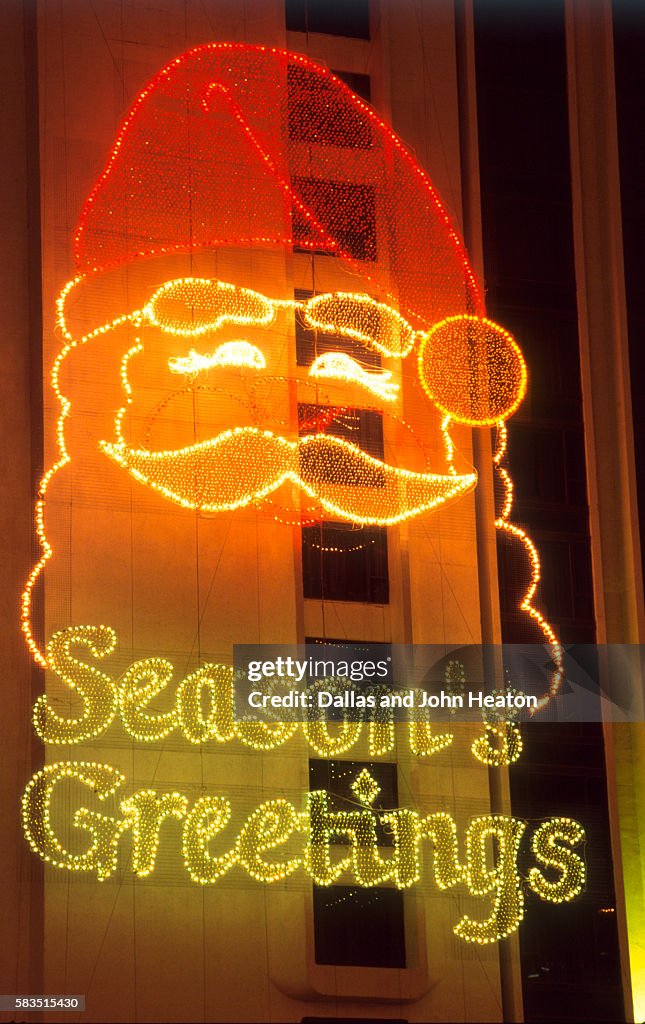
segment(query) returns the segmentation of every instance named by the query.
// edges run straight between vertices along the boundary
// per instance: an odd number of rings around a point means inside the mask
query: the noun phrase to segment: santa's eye
[[[150,323],[166,333],[188,337],[201,335],[218,329],[225,324],[267,326],[275,319],[275,305],[268,299],[259,293],[219,281],[207,279],[185,278],[167,282],[155,292],[143,312]]]
[[[392,374],[390,370],[367,370],[354,359],[345,353],[341,352],[328,352],[317,357],[309,369],[309,376],[321,378],[331,378],[342,381],[356,383],[382,398],[388,401],[394,400],[399,390],[399,386],[391,380]]]
[[[302,317],[308,327],[354,339],[387,356],[403,358],[409,354],[415,341],[415,332],[407,321],[388,305],[377,302],[367,294],[337,293],[316,295],[303,304]]]
[[[241,367],[256,369],[262,369],[266,367],[266,361],[262,352],[257,346],[242,340],[222,343],[212,354],[204,353],[199,353],[192,349],[187,357],[172,358],[167,362],[171,372],[182,374],[193,374],[209,368],[218,366]]]

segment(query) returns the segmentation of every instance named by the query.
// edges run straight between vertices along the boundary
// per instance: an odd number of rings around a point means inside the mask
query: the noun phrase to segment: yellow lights
[[[193,337],[216,331],[225,324],[266,326],[275,319],[275,304],[260,293],[216,280],[193,278],[186,278],[168,281],[157,290],[141,312],[150,324],[165,332],[176,336]]]
[[[132,663],[118,680],[79,658],[79,650],[98,662],[116,648],[115,632],[106,626],[70,627],[54,635],[47,650],[51,668],[70,697],[79,697],[79,713],[71,706],[66,717],[56,711],[45,694],[36,699],[33,716],[37,733],[46,743],[77,744],[103,735],[117,717],[126,734],[140,743],[155,743],[177,733],[193,744],[222,744],[237,740],[250,749],[263,752],[280,748],[300,730],[311,749],[322,757],[334,757],[354,749],[367,729],[370,757],[379,757],[395,749],[395,726],[389,706],[376,705],[374,719],[366,723],[346,717],[337,722],[327,722],[323,710],[301,722],[291,718],[283,722],[261,722],[241,717],[237,710],[233,668],[209,662],[175,683],[173,664],[164,658],[145,658]],[[484,723],[484,733],[473,742],[471,751],[479,762],[498,767],[514,763],[523,749],[519,727],[510,723]],[[405,727],[410,751],[418,758],[432,757],[454,741],[453,732],[435,733],[424,709],[416,709]],[[446,680],[462,686],[463,664],[453,660],[446,669]],[[330,688],[329,680],[313,683],[310,693]],[[158,698],[167,710],[150,712],[148,706]]]
[[[241,720],[235,724],[235,734],[244,745],[256,751],[270,751],[282,745],[294,735],[298,728],[298,722],[268,723]]]
[[[475,473],[458,476],[415,472],[390,466],[362,451],[349,441],[321,434],[302,437],[298,443],[299,468],[298,479],[306,493],[318,500],[325,510],[346,520],[360,524],[391,525],[402,522],[419,514],[440,507],[474,489],[477,478]]]
[[[138,741],[151,742],[164,739],[178,726],[179,715],[176,709],[160,714],[149,715],[145,709],[147,704],[166,688],[172,677],[174,667],[167,660],[159,658],[150,658],[138,662],[131,666],[121,679],[118,689],[118,704],[122,722],[128,734]]]
[[[453,464],[453,448],[444,422],[444,438],[449,474],[420,473],[388,465],[345,439],[317,433],[293,442],[258,427],[228,428],[211,439],[182,448],[157,451],[130,447],[121,436],[121,410],[117,419],[117,443],[101,442],[102,450],[134,478],[180,506],[204,512],[230,511],[263,501],[289,480],[315,500],[321,512],[363,525],[392,525],[439,507],[471,490],[477,481],[474,473],[458,475]],[[264,325],[272,320],[279,303],[219,281],[181,279],[164,284],[145,308],[135,315],[182,337],[206,332],[226,323]],[[391,309],[360,294],[340,293],[315,296],[300,306],[307,324],[348,336],[392,356],[406,356],[415,338],[411,328]],[[391,370],[369,371],[345,353],[332,351],[317,357],[308,375],[354,383],[386,401],[393,401],[399,391]],[[261,369],[266,361],[260,350],[246,341],[224,342],[213,354],[192,353],[169,361],[171,371],[188,375],[210,367],[232,365]]]
[[[235,851],[230,851],[222,856],[213,857],[209,850],[209,843],[229,824],[232,808],[230,802],[223,797],[204,796],[198,799],[187,817],[183,833],[183,850],[184,862],[192,880],[203,885],[212,884],[225,874],[236,862]]]
[[[48,646],[47,652],[50,665],[61,681],[81,698],[83,708],[79,717],[64,718],[50,704],[47,695],[43,694],[36,700],[33,710],[33,720],[35,731],[44,742],[57,744],[76,743],[98,736],[108,728],[117,710],[117,692],[110,677],[96,668],[78,660],[72,656],[70,649],[73,645],[86,647],[95,659],[101,659],[112,652],[116,644],[116,634],[107,626],[80,626],[72,627],[54,634]]]
[[[306,436],[291,442],[269,431],[251,427],[240,427],[222,432],[213,439],[175,450],[157,451],[131,448],[124,443],[100,442],[105,454],[128,471],[133,477],[182,507],[208,512],[238,509],[262,500],[288,480],[297,484],[329,513],[358,524],[393,525],[424,512],[440,507],[473,489],[477,478],[475,473],[462,475],[421,473],[393,467],[369,455],[354,444],[341,438],[320,433]]]
[[[21,626],[25,639],[35,661],[43,667],[47,667],[47,661],[37,642],[32,629],[31,612],[33,590],[47,563],[51,559],[53,551],[47,538],[45,526],[45,511],[48,488],[55,475],[69,463],[70,458],[65,441],[65,424],[71,409],[71,401],[61,392],[59,381],[62,364],[71,351],[129,321],[135,324],[140,323],[139,311],[117,317],[77,339],[73,338],[67,327],[64,311],[67,295],[84,279],[80,276],[71,280],[63,289],[57,301],[57,325],[66,342],[53,364],[51,375],[51,385],[60,406],[60,412],[56,426],[56,437],[58,458],[41,479],[35,509],[35,525],[37,538],[42,554],[29,574],[21,599]],[[131,395],[127,378],[127,357],[122,363],[121,374],[128,401]],[[120,428],[124,410],[120,410],[117,416],[117,436]]]
[[[264,429],[263,423],[250,427],[231,427],[200,443],[157,451],[131,444],[124,435],[125,417],[135,398],[128,374],[131,360],[144,350],[140,335],[122,358],[120,373],[124,400],[115,417],[115,438],[101,442],[101,450],[140,483],[182,508],[208,513],[231,511],[270,501],[274,492],[287,482],[294,483],[312,501],[304,518],[338,517],[358,525],[391,526],[439,508],[463,496],[477,485],[475,472],[457,473],[447,415],[442,426],[447,473],[417,472],[379,461],[348,440],[317,432],[293,441]],[[305,324],[312,329],[349,338],[401,364],[420,341],[427,362],[430,337],[416,331],[393,308],[360,292],[325,293],[302,301],[269,298],[253,290],[215,279],[190,277],[172,279],[159,286],[146,303],[105,322],[82,335],[74,336],[67,321],[67,302],[89,279],[81,274],[64,287],[57,301],[57,326],[65,342],[52,367],[51,384],[60,408],[56,429],[58,456],[42,478],[35,510],[36,531],[41,553],[27,580],[22,597],[22,629],[34,659],[45,668],[47,661],[31,627],[32,592],[53,554],[46,530],[46,502],[51,481],[70,461],[65,435],[72,399],[60,389],[61,368],[71,352],[120,328],[156,330],[177,338],[205,338],[228,326],[266,328],[273,324],[279,311],[297,309]],[[393,369],[370,370],[344,352],[325,352],[316,359],[306,379],[313,385],[319,380],[336,380],[372,395],[379,404],[391,405],[399,395],[401,385],[393,380]],[[190,349],[167,360],[170,372],[190,378],[204,371],[240,367],[261,375],[268,365],[264,352],[245,338]],[[408,424],[402,422],[423,452],[424,446]],[[418,387],[415,357],[410,381]],[[470,403],[472,388],[469,383],[463,402]],[[459,420],[460,408],[445,407]],[[428,390],[428,377],[422,373],[423,386]],[[494,366],[503,371],[501,355]]]
[[[402,808],[379,814],[379,822],[392,836],[394,844],[394,854],[390,862],[390,880],[400,889],[408,888],[420,881],[421,873],[420,842],[423,836],[418,814],[414,811]]]
[[[421,819],[417,825],[419,839],[427,839],[431,841],[433,850],[434,874],[434,880],[439,889],[444,890],[451,888],[462,879],[463,870],[459,862],[457,827],[455,822],[450,815],[445,812],[436,812]]]
[[[133,849],[132,866],[135,873],[142,877],[149,875],[154,869],[159,842],[161,825],[166,819],[173,818],[179,821],[186,816],[188,805],[186,797],[178,793],[163,794],[159,798],[154,790],[141,790],[128,799],[121,802],[120,808],[125,817],[132,832],[132,843]]]
[[[258,347],[242,340],[222,343],[212,354],[201,354],[192,349],[187,357],[179,357],[170,359],[168,365],[171,372],[179,374],[190,375],[215,366],[242,367],[256,369],[262,369],[266,367],[266,361],[264,355]]]
[[[560,873],[556,881],[546,876],[540,868],[534,867],[530,869],[528,877],[529,884],[534,893],[544,900],[555,903],[568,902],[577,896],[584,888],[586,877],[585,862],[571,849],[584,841],[585,835],[582,826],[572,819],[563,817],[552,819],[539,826],[532,837],[531,850],[542,867]]]
[[[426,757],[431,756],[453,743],[454,736],[452,733],[433,734],[430,722],[412,719],[409,724],[409,735],[411,751],[418,757]]]
[[[177,689],[177,719],[182,728],[184,736],[192,743],[198,744],[214,739],[225,743],[235,734],[234,717],[233,676],[230,670],[220,665],[206,664],[183,680]],[[204,704],[207,700],[208,712],[204,715]]]
[[[448,662],[444,674],[444,688],[446,693],[452,697],[463,697],[466,687],[465,665],[458,660],[454,659]]]
[[[498,441],[494,459],[496,469],[504,489],[503,507],[500,515],[495,522],[496,529],[503,531],[521,542],[528,556],[530,568],[530,583],[520,602],[520,610],[528,614],[540,629],[551,648],[552,656],[555,667],[547,693],[538,701],[537,710],[543,709],[558,691],[564,670],[562,649],[554,629],[546,618],[532,603],[541,575],[540,561],[536,546],[524,530],[509,520],[513,503],[513,483],[509,473],[501,463],[507,450],[508,432],[505,424],[501,421],[497,426]]]
[[[516,819],[500,815],[486,815],[473,820],[467,829],[466,838],[466,859],[465,880],[470,892],[476,896],[494,893],[494,903],[490,917],[483,921],[474,921],[466,914],[455,928],[455,933],[467,941],[483,945],[497,941],[515,932],[524,915],[524,900],[520,876],[517,867],[518,849],[527,824]],[[488,842],[489,837],[494,841],[494,866],[489,867]]]
[[[288,861],[267,863],[263,858],[264,854],[287,841],[293,833],[300,830],[300,816],[291,803],[283,799],[274,799],[266,802],[254,811],[247,820],[240,833],[235,848],[235,856],[238,863],[242,865],[255,880],[269,883],[281,880],[292,874],[301,864],[301,858],[294,858]]]
[[[302,723],[302,729],[309,745],[314,751],[322,757],[333,757],[346,752],[352,748],[358,741],[362,732],[363,725],[361,721],[351,721],[347,719],[342,719],[331,732],[326,720],[309,720]]]
[[[430,399],[444,412],[457,421],[475,426],[492,426],[514,413],[525,396],[527,384],[527,371],[521,351],[511,335],[493,321],[474,316],[465,315],[450,317],[436,324],[422,339],[418,354],[419,377]]]
[[[231,510],[243,507],[270,494],[295,472],[296,460],[295,445],[270,432],[248,427],[223,431],[216,438],[180,449],[167,451],[153,451],[132,449],[125,444],[100,443],[103,451],[138,480],[182,507],[208,512]]]
[[[66,690],[80,699],[79,713],[71,708],[65,717],[51,705],[49,696],[41,695],[34,704],[33,720],[37,733],[46,743],[77,744],[103,735],[117,717],[126,734],[140,743],[155,743],[177,733],[193,744],[224,744],[235,740],[255,751],[277,750],[300,730],[311,750],[322,757],[334,757],[354,749],[367,729],[370,756],[377,758],[395,749],[395,727],[390,708],[376,706],[374,719],[366,723],[348,718],[330,724],[323,714],[302,721],[266,722],[247,720],[237,714],[233,668],[209,662],[175,683],[173,665],[167,659],[151,657],[134,662],[117,680],[72,654],[73,647],[84,650],[97,661],[113,651],[117,641],[114,632],[107,626],[70,627],[54,635],[47,650],[51,669]],[[498,767],[516,761],[523,747],[518,727],[508,723],[486,724],[484,734],[472,743],[472,754],[482,763]],[[424,709],[418,709],[406,726],[410,751],[418,758],[429,758],[449,746],[455,738],[453,732],[435,733]],[[168,710],[150,712],[149,705],[159,697]],[[312,685],[311,692],[331,685],[325,681]],[[456,661],[449,674],[460,673],[464,668]]]
[[[302,868],[318,885],[332,885],[344,876],[365,887],[392,884],[403,890],[422,881],[424,856],[431,857],[434,882],[443,891],[462,884],[471,896],[493,899],[483,917],[462,916],[453,929],[466,942],[484,944],[497,941],[516,931],[524,912],[524,883],[516,862],[527,823],[499,815],[484,815],[471,821],[466,830],[464,863],[460,858],[457,824],[449,814],[439,811],[424,816],[408,808],[372,809],[381,788],[372,774],[364,768],[349,786],[357,801],[357,809],[336,811],[326,790],[309,793],[305,812],[283,798],[266,801],[250,814],[222,853],[214,854],[209,845],[230,827],[234,809],[224,796],[201,795],[192,807],[184,794],[143,789],[122,800],[114,817],[82,805],[72,814],[72,825],[90,836],[84,853],[67,851],[52,825],[51,806],[56,788],[71,781],[105,801],[126,782],[122,774],[109,765],[67,760],[38,771],[28,785],[23,800],[23,825],[31,848],[48,863],[63,869],[88,872],[103,880],[116,873],[122,836],[131,834],[133,872],[144,878],[154,872],[161,836],[174,820],[181,823],[184,864],[193,882],[211,885],[237,865],[258,882],[277,883]],[[42,697],[35,703],[34,720],[39,734],[46,742],[73,744],[104,734],[118,714],[125,732],[141,743],[159,742],[178,731],[193,744],[224,743],[235,739],[254,750],[275,750],[301,729],[311,749],[326,758],[349,751],[360,739],[364,727],[361,721],[262,723],[236,718],[233,669],[208,663],[178,682],[170,710],[150,712],[151,702],[171,696],[173,665],[163,657],[137,660],[117,681],[77,656],[77,648],[98,662],[115,648],[116,636],[108,627],[71,627],[53,636],[47,652],[52,670],[81,707],[66,719]],[[585,885],[584,863],[574,849],[585,841],[584,828],[572,819],[554,818],[537,825],[530,847],[537,864],[529,872],[525,882],[540,899],[558,903],[574,899]],[[477,761],[496,767],[510,764],[521,755],[521,734],[513,723],[485,723],[484,732],[470,747]],[[408,722],[410,751],[420,758],[434,755],[454,741],[453,733],[434,735],[427,720]],[[370,757],[377,757],[393,749],[396,726],[388,719],[368,724]],[[464,665],[454,660],[446,668],[446,682],[463,686]],[[379,842],[379,827],[392,835],[393,847],[383,848]]]
[[[369,754],[371,758],[382,756],[394,749],[395,745],[395,731],[394,724],[391,713],[376,709],[368,726],[368,736]]]
[[[214,883],[236,864],[243,866],[252,878],[260,882],[270,883],[282,880],[292,874],[303,862],[303,857],[293,858],[287,861],[267,862],[263,855],[284,843],[294,834],[306,830],[306,823],[290,802],[281,798],[270,800],[259,806],[249,817],[241,829],[233,848],[218,857],[209,852],[209,843],[225,829],[231,820],[232,808],[230,801],[223,797],[204,796],[199,798],[187,816],[183,831],[183,852],[185,865],[193,881],[206,885]]]
[[[115,419],[115,430],[117,438],[120,442],[124,441],[122,429],[123,429],[123,420],[128,409],[132,402],[132,388],[128,377],[129,363],[132,357],[142,352],[144,348],[138,337],[135,343],[125,354],[122,360],[120,370],[122,387],[126,397],[126,405],[119,409]]]
[[[315,542],[310,542],[310,548],[326,553],[350,553],[363,550],[369,546],[373,546],[375,543],[374,539],[370,539],[364,543],[357,544],[346,546],[328,545]]]
[[[315,295],[300,305],[302,318],[308,327],[350,338],[362,343],[386,356],[404,358],[409,354],[414,344],[416,335],[409,323],[389,306],[376,301],[365,293],[339,293]]]
[[[518,760],[522,752],[523,744],[519,728],[513,724],[508,722],[497,724],[486,724],[484,734],[473,742],[471,750],[476,759],[484,764],[496,767],[508,766]]]
[[[370,887],[382,884],[391,878],[392,870],[391,864],[380,857],[376,830],[377,816],[369,810],[347,811],[330,811],[329,794],[325,790],[308,793],[309,842],[305,857],[305,866],[317,885],[330,885],[346,871],[351,869],[355,881],[361,886]],[[349,838],[351,847],[350,856],[334,860],[332,846],[341,837]]]
[[[65,850],[52,826],[51,807],[56,788],[71,782],[103,801],[117,793],[126,780],[116,769],[101,763],[70,761],[51,765],[36,773],[27,786],[23,799],[23,824],[30,846],[43,860],[61,869],[92,873],[103,881],[118,869],[118,854],[125,833],[131,835],[132,869],[143,878],[154,872],[161,836],[170,821],[181,822],[184,865],[193,882],[211,886],[237,865],[259,883],[280,883],[301,868],[319,885],[330,886],[344,876],[363,888],[391,884],[402,890],[422,881],[427,849],[431,858],[433,880],[441,891],[463,885],[470,896],[493,898],[481,919],[465,915],[454,925],[454,933],[469,943],[487,944],[516,932],[524,913],[524,881],[518,867],[519,847],[527,827],[525,821],[491,813],[476,817],[466,827],[464,862],[460,861],[457,825],[446,811],[423,815],[404,807],[377,812],[371,808],[379,786],[367,772],[361,772],[353,787],[362,804],[361,809],[342,811],[332,809],[329,792],[322,790],[308,793],[304,812],[282,797],[267,800],[249,814],[233,836],[228,835],[233,818],[232,803],[224,796],[200,795],[191,807],[186,796],[177,792],[161,793],[143,788],[120,802],[118,814],[112,817],[82,806],[73,813],[73,825],[91,834],[90,846],[80,855]],[[529,869],[528,884],[537,897],[552,902],[564,902],[577,896],[585,882],[584,863],[573,848],[585,842],[584,829],[572,819],[554,818],[540,823],[533,835],[530,848],[540,866]],[[379,846],[379,827],[392,835],[392,847]],[[214,839],[224,843],[223,851],[214,855],[209,846]],[[556,881],[544,876],[543,869],[560,873]]]
[[[257,757],[261,794],[252,800],[246,752],[271,752],[291,743],[281,760],[295,762],[308,750],[323,758],[349,755],[393,758],[397,739],[415,761],[412,776],[459,739],[421,715],[395,726],[391,707],[366,722],[347,717],[263,722],[247,718],[231,667],[205,662],[184,642],[196,605],[185,597],[196,591],[205,649],[218,650],[217,624],[226,620],[226,551],[246,547],[243,521],[228,538],[228,514],[209,524],[199,517],[253,508],[259,542],[278,533],[270,518],[296,526],[332,517],[359,526],[395,526],[456,501],[476,487],[477,477],[450,436],[453,422],[503,428],[526,392],[526,366],[509,333],[482,317],[446,315],[485,308],[460,242],[426,178],[401,144],[361,103],[372,152],[345,146],[338,182],[312,174],[312,149],[288,130],[255,135],[258,109],[247,118],[246,103],[266,77],[241,64],[235,47],[211,67],[208,47],[187,77],[172,81],[182,57],[161,74],[150,118],[145,111],[156,85],[144,89],[82,214],[76,244],[77,265],[88,272],[65,285],[58,301],[58,335],[63,339],[50,376],[57,407],[56,453],[40,484],[35,513],[39,555],[22,594],[22,628],[34,660],[50,670],[46,692],[33,706],[33,724],[50,757],[67,758],[36,772],[23,793],[22,820],[27,842],[48,866],[118,885],[126,873],[177,886],[177,871],[200,886],[279,885],[293,877],[327,887],[339,882],[362,887],[432,885],[468,903],[452,920],[455,934],[468,943],[491,943],[517,931],[526,892],[553,903],[573,899],[584,885],[584,865],[576,850],[586,839],[579,824],[561,817],[533,825],[491,813],[467,822],[431,807],[386,807],[377,767],[350,775],[346,801],[324,790],[296,796],[297,784]],[[351,287],[368,290],[326,293],[303,300],[276,298],[211,277],[161,277],[162,267],[226,266],[280,283],[295,246],[319,252],[322,245]],[[84,609],[132,603],[131,639],[114,658],[119,670],[105,671],[118,640],[109,625],[74,626],[38,640],[31,618],[34,592],[57,543],[61,547],[47,571],[46,619],[65,625]],[[515,724],[487,722],[464,754],[479,776],[519,758],[523,742]],[[176,661],[148,656],[155,613],[176,591],[180,620],[164,637],[164,650],[180,648]],[[115,766],[80,759],[96,741],[119,749],[119,766],[133,764],[130,782]],[[496,526],[522,537],[539,581],[536,549],[509,519],[513,493],[501,454],[507,501]],[[362,448],[381,414],[387,463]],[[308,367],[293,342],[294,322],[305,327],[316,356]],[[157,146],[160,111],[189,125]],[[456,661],[446,671],[446,688],[463,692],[465,669]],[[315,545],[322,552],[353,552],[375,542],[353,534],[346,547]],[[190,575],[164,595],[159,584],[174,567]],[[535,585],[522,604],[550,638],[548,622],[531,606]],[[371,252],[371,200],[380,238],[389,244]],[[286,56],[279,75],[280,89],[293,85]],[[280,775],[278,794],[268,793],[265,779]],[[130,644],[145,654],[126,668]],[[287,114],[286,92],[270,108]],[[336,148],[322,145],[326,162],[337,160]],[[83,328],[77,332],[68,321],[71,306]],[[355,238],[364,242],[363,257],[351,252]],[[110,533],[93,548],[94,530]],[[170,851],[172,841],[179,864],[169,869]],[[352,229],[335,238],[341,220]],[[204,580],[204,557],[214,577]],[[142,273],[127,268],[135,257]]]
[[[367,769],[363,769],[352,783],[350,787],[359,801],[368,808],[374,801],[381,790],[376,780],[372,777]]]
[[[80,626],[67,628],[54,635],[47,650],[52,670],[66,689],[79,696],[83,712],[65,717],[55,711],[44,694],[35,701],[33,716],[37,733],[46,743],[75,744],[103,735],[117,715],[126,734],[138,742],[153,743],[179,733],[192,744],[225,743],[235,740],[255,751],[269,751],[282,747],[300,728],[312,750],[321,755],[330,757],[351,750],[363,736],[364,722],[345,720],[330,725],[323,719],[269,723],[247,720],[236,714],[234,671],[230,666],[206,663],[177,683],[173,694],[173,665],[164,658],[147,658],[136,661],[117,680],[73,656],[71,649],[77,647],[86,650],[93,660],[101,660],[116,647],[116,635],[108,626]],[[383,712],[366,725],[370,756],[381,756],[394,748],[394,723],[390,715]],[[147,706],[158,697],[172,705],[168,711],[150,713]]]
[[[329,352],[321,355],[315,359],[309,371],[309,377],[333,379],[357,384],[386,401],[392,401],[396,398],[399,391],[399,386],[391,380],[392,372],[388,370],[375,371],[365,369],[354,359],[345,353],[341,352]]]
[[[113,795],[125,781],[125,777],[113,767],[104,764],[71,761],[53,764],[36,773],[27,785],[22,801],[22,819],[25,835],[31,847],[44,861],[62,869],[95,873],[100,880],[109,877],[116,869],[118,839],[129,823],[100,815],[85,808],[77,810],[74,817],[74,824],[90,832],[94,841],[83,854],[74,854],[66,851],[57,838],[51,823],[51,801],[55,788],[66,779],[75,780],[94,792],[100,801]]]

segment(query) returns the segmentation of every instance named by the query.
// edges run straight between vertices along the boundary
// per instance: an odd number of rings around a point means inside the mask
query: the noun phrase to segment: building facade
[[[481,726],[458,723],[450,731],[315,723],[308,727],[230,725],[223,711],[233,644],[378,644],[383,655],[401,645],[535,644],[552,635],[569,644],[641,643],[643,604],[621,215],[619,146],[611,5],[574,0],[515,11],[483,4],[289,1],[46,3],[3,6],[6,81],[5,246],[6,261],[3,432],[7,457],[4,609],[9,730],[3,788],[7,890],[5,992],[85,995],[87,1020],[640,1020],[645,1010],[642,836],[643,725],[528,723],[520,757],[474,757]],[[508,455],[500,455],[503,416],[453,411],[452,431],[412,385],[405,336],[448,318],[481,316],[477,296],[485,293],[486,315],[513,333],[528,363],[529,392],[508,427]],[[216,470],[225,498],[205,498],[204,480],[186,452],[205,453],[214,419],[256,438],[282,436],[282,454],[300,442],[298,472],[308,482],[302,438],[334,436],[318,470],[325,517],[291,465],[280,488],[263,488],[274,448],[235,447]],[[525,886],[531,867],[528,837],[554,815],[583,823],[587,884],[575,900],[541,900]],[[322,790],[330,814],[373,812],[379,824],[370,865],[356,868],[360,841],[336,836],[326,877],[303,846],[302,815]],[[378,864],[401,853],[400,835],[377,817],[398,808],[436,817],[426,828],[435,850],[420,879],[378,881]],[[443,491],[426,498],[427,515],[407,515],[399,480],[385,512],[369,495],[390,494],[386,466],[422,474],[421,454],[444,468]],[[496,844],[459,879],[440,875],[454,820],[461,859],[473,821],[485,821]],[[427,172],[469,254],[475,284],[455,257],[460,248],[420,200],[416,164]],[[513,870],[527,890],[524,921],[504,903],[503,874],[514,832],[525,824],[524,848]],[[364,386],[398,389],[394,405],[357,399],[356,378],[329,384],[329,354],[340,353]],[[20,796],[35,777],[61,781],[44,820],[38,791],[20,821]],[[542,564],[533,617],[523,607],[533,568],[518,537],[534,540]],[[316,298],[367,294],[381,306],[328,314]],[[189,50],[199,54],[177,65],[200,102],[158,72]],[[513,532],[505,529],[502,465],[514,480]],[[466,918],[496,931],[468,942],[454,928]],[[116,771],[123,775],[123,838],[114,831]],[[172,450],[180,455],[161,474],[144,456]],[[367,460],[338,469],[340,454],[357,442]],[[219,61],[217,89],[200,72],[200,60]],[[351,788],[363,771],[376,783],[376,797]],[[87,867],[88,831],[105,855]],[[220,319],[207,320],[215,281]],[[404,160],[381,121],[408,147]],[[86,807],[91,788],[107,799]],[[353,854],[353,870],[333,867]]]

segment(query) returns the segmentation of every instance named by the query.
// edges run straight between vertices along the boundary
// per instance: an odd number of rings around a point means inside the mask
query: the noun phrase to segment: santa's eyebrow
[[[216,279],[188,277],[169,280],[156,290],[141,311],[142,316],[154,326],[169,334],[192,337],[213,332],[225,324],[232,323],[241,325],[266,326],[274,320],[276,312],[276,303],[259,292]],[[186,309],[191,311],[190,317],[186,315]]]
[[[354,341],[389,358],[406,358],[413,346],[418,334],[396,310],[364,293],[326,292],[309,296],[284,299],[268,297],[260,292],[214,278],[189,278],[168,280],[156,290],[140,312],[141,316],[167,333],[189,337],[210,333],[227,323],[268,326],[279,309],[292,309],[300,311],[305,326]],[[179,311],[172,309],[172,302],[192,309],[191,319],[182,318]],[[210,291],[214,308],[209,312],[207,300]],[[171,307],[164,312],[164,303],[170,303]],[[232,308],[225,308],[228,299]]]
[[[381,303],[364,293],[333,292],[314,295],[300,301],[299,305],[304,323],[307,327],[351,339],[390,358],[405,358],[413,347],[417,333],[405,319],[388,304]]]

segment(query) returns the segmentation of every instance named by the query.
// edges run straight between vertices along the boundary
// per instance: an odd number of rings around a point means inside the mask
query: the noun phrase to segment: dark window
[[[375,458],[383,460],[384,452],[382,414],[376,410],[338,408],[307,403],[298,403],[299,432],[300,436],[321,433],[335,436],[351,442]],[[374,480],[369,481],[374,486],[383,486],[382,473],[376,468]],[[361,482],[347,478],[345,482],[350,485],[363,486],[364,482],[361,477]],[[338,479],[334,472],[335,466],[330,462],[330,478]],[[320,474],[321,468],[318,463],[316,472]]]
[[[355,888],[347,886],[315,887],[313,892],[314,914],[315,955],[316,963],[351,966],[401,968],[406,967],[403,893],[397,889],[375,888]]]
[[[398,808],[397,764],[380,762],[363,762],[332,760],[310,759],[309,764],[309,791],[326,790],[330,795],[330,809],[334,811],[351,811],[357,809],[357,798],[351,788],[352,782],[366,769],[381,789],[370,807],[377,813]],[[376,826],[379,847],[392,847],[392,835],[378,822]],[[350,840],[345,836],[340,834],[337,840],[339,845],[346,845]]]
[[[378,352],[353,339],[309,328],[304,323],[300,312],[296,309],[295,316],[296,359],[298,366],[309,366],[320,355],[330,351],[346,353],[365,366],[381,367],[381,358]],[[303,301],[311,297],[314,293],[306,290],[296,289],[293,297],[298,301]]]
[[[352,38],[370,39],[369,12],[369,0],[285,0],[286,29],[290,31],[311,32],[344,36]]]
[[[498,301],[495,305],[495,314],[499,322],[513,334],[522,348],[529,370],[529,390],[517,416],[524,420],[528,418],[553,422],[557,421],[577,424],[581,423],[581,401],[579,359],[577,347],[577,314],[574,302],[568,309],[554,309],[546,305],[542,307],[513,305]]]
[[[333,886],[328,888],[314,887],[314,922],[316,963],[376,967],[406,967],[403,894],[399,890],[379,888],[359,889],[347,886]],[[331,761],[310,759],[310,790],[325,789],[330,793],[332,810],[355,810],[357,801],[350,785],[365,768],[381,788],[371,805],[376,811],[396,808],[398,804],[396,764]],[[379,846],[391,846],[391,838],[381,825],[377,825]],[[337,839],[339,845],[348,842],[347,838],[340,834]]]
[[[389,587],[386,528],[373,526],[358,529],[347,523],[325,522],[302,528],[303,589],[305,598],[385,604],[389,602]]]
[[[385,660],[389,662],[388,672],[386,676],[375,681],[389,686],[393,684],[392,665],[392,647],[391,643],[350,640],[346,638],[336,638],[305,636],[305,645],[343,647],[347,648],[348,654],[353,658],[360,657],[379,660]],[[367,679],[365,685],[369,685]],[[316,656],[314,651],[312,656]]]
[[[542,589],[543,603],[546,608],[553,607],[554,615],[562,619],[570,618],[574,620],[593,622],[593,592],[591,571],[585,542],[580,540],[574,541],[545,540],[541,544],[542,561],[550,571],[545,572]]]
[[[288,88],[289,136],[294,140],[322,145],[356,149],[369,149],[372,144],[371,126],[365,115],[343,96],[339,94],[337,86],[298,64],[291,64],[288,69]],[[369,93],[369,77],[364,75],[353,75],[349,73],[337,73],[344,79],[355,79],[358,87]]]
[[[540,425],[519,421],[511,427],[508,459],[517,494],[518,508],[521,503],[547,505],[561,505],[580,508],[584,513],[580,523],[579,531],[585,534],[587,530],[586,512],[587,506],[584,445],[581,426],[570,427],[548,424]]]
[[[316,637],[305,637],[305,644],[317,646],[332,646],[340,649],[345,648],[347,653],[343,654],[342,650],[337,653],[337,657],[352,660],[361,658],[375,661],[384,660],[388,662],[387,672],[385,676],[371,679],[365,678],[362,682],[350,684],[356,689],[363,687],[376,687],[380,686],[391,687],[393,683],[392,645],[388,643],[375,643],[355,641],[347,639]],[[347,716],[347,709],[330,707],[325,710],[325,720],[330,721],[343,721]],[[315,650],[307,656],[317,657]]]
[[[309,178],[295,177],[292,181],[293,190],[308,211],[343,252],[358,260],[375,260],[377,252],[375,202],[374,189],[369,185]],[[336,252],[326,248],[315,229],[301,212],[295,206],[292,211],[292,226],[295,251],[332,255]]]
[[[573,264],[573,245],[570,203],[549,198],[534,192],[524,196],[509,195],[497,185],[486,197],[486,214],[489,219],[489,235],[490,251],[487,273],[494,288],[496,301],[537,308],[544,302],[560,308],[575,300],[575,283]],[[518,224],[523,225],[521,234],[517,229]]]
[[[534,528],[531,535],[540,553],[541,577],[536,598],[537,607],[548,612],[549,619],[563,642],[594,643],[593,593],[591,571],[586,542],[577,538],[537,532]],[[540,631],[519,608],[520,598],[529,583],[526,555],[522,546],[508,541],[503,535],[498,541],[501,609],[506,631],[512,629],[515,643],[543,642],[543,637]]]
[[[371,81],[369,75],[358,73],[332,69],[332,73],[334,74],[353,90],[353,92],[368,103],[371,103]]]

